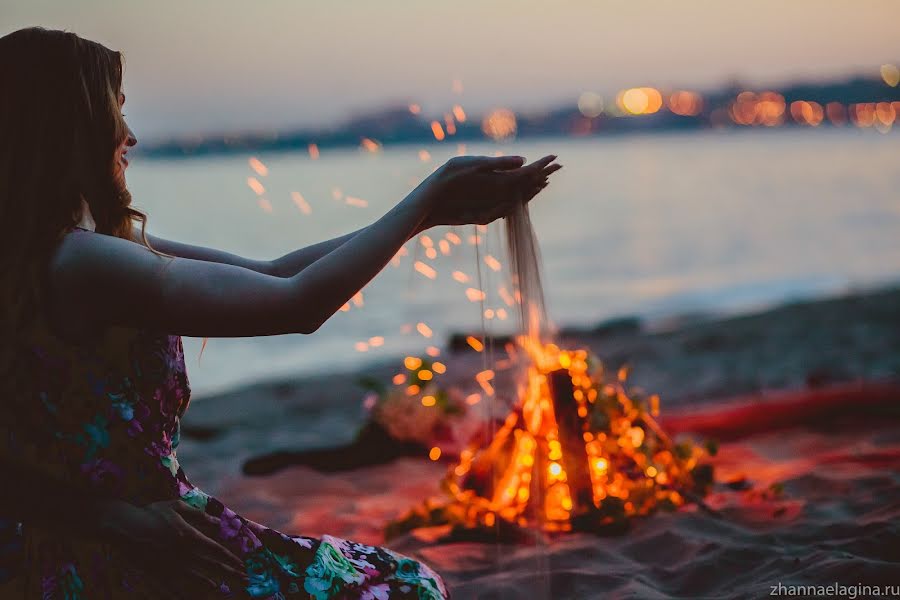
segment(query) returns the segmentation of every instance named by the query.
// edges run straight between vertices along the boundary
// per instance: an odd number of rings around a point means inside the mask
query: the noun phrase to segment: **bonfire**
[[[442,487],[448,497],[439,501],[429,500],[387,526],[388,538],[423,526],[450,525],[453,535],[473,537],[510,537],[531,529],[547,532],[583,531],[614,533],[625,529],[633,517],[647,515],[659,509],[673,509],[691,501],[699,502],[712,483],[712,468],[703,461],[708,451],[690,442],[674,443],[658,425],[659,397],[627,388],[627,369],[621,369],[611,378],[600,363],[584,349],[567,350],[524,336],[518,343],[527,359],[513,409],[485,444],[466,448],[444,478]]]

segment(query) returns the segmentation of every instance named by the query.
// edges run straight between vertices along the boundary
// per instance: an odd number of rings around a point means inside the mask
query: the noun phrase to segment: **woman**
[[[30,27],[0,38],[0,201],[4,226],[0,280],[2,312],[0,447],[7,479],[17,483],[0,504],[3,568],[8,580],[0,592],[47,598],[229,598],[443,598],[448,596],[441,578],[425,565],[385,549],[325,536],[321,539],[283,534],[239,516],[191,483],[176,458],[180,422],[190,395],[179,335],[218,337],[312,333],[382,269],[409,237],[435,225],[487,223],[508,214],[517,202],[530,200],[558,167],[550,156],[524,167],[522,158],[460,157],[443,165],[379,220],[356,232],[299,250],[272,261],[260,261],[146,236],[144,215],[133,208],[125,182],[128,149],[137,142],[123,119],[122,55],[70,33]]]

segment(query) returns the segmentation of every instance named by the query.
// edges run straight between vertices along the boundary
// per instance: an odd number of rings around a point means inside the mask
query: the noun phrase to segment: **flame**
[[[550,532],[576,528],[574,517],[593,516],[596,527],[629,517],[648,514],[661,504],[678,506],[686,501],[681,492],[703,452],[690,445],[688,454],[676,448],[650,415],[658,412],[658,396],[651,396],[646,403],[628,396],[623,385],[628,369],[621,369],[614,381],[605,385],[586,350],[563,350],[554,344],[545,344],[536,338],[522,337],[517,342],[528,361],[516,410],[510,413],[489,444],[481,448],[471,447],[461,452],[459,462],[449,470],[443,486],[452,499],[446,510],[449,520],[470,527],[489,527],[499,519],[521,526],[536,526]],[[485,395],[493,395],[495,371],[485,369],[474,377]],[[473,405],[482,401],[481,393],[467,395],[466,404]],[[604,418],[602,426],[586,416],[593,411]]]

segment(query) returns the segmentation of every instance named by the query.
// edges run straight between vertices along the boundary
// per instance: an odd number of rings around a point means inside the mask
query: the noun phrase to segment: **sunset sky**
[[[527,111],[574,101],[585,90],[611,95],[621,88],[639,85],[676,86],[701,89],[736,79],[752,85],[774,84],[792,78],[822,79],[860,72],[876,75],[882,62],[900,62],[900,3],[893,0],[617,1],[562,0],[555,2],[472,0],[449,2],[403,0],[355,1],[243,0],[155,0],[151,2],[0,0],[0,35],[31,24],[67,29],[125,52],[127,61],[126,86],[128,119],[136,131],[150,138],[207,132],[331,125],[354,114],[396,103],[419,102],[426,114],[440,112],[457,102],[474,112],[499,105]],[[452,91],[453,80],[462,82],[462,94]]]

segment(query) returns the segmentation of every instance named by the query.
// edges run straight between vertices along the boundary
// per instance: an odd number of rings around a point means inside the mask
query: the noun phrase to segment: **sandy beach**
[[[694,315],[648,325],[626,318],[588,330],[560,332],[560,345],[588,347],[612,367],[632,364],[632,381],[662,397],[662,424],[673,433],[717,438],[721,447],[715,459],[716,485],[706,500],[709,512],[692,505],[635,521],[627,533],[614,537],[574,534],[535,537],[533,544],[507,545],[442,541],[441,529],[420,530],[389,542],[390,547],[425,559],[444,575],[457,598],[760,598],[779,585],[900,585],[900,310],[900,290],[893,288],[786,305],[763,312],[722,319]],[[258,384],[221,395],[195,399],[185,419],[179,457],[191,479],[247,517],[284,531],[315,535],[328,533],[374,544],[384,544],[383,525],[427,497],[440,497],[439,481],[453,461],[406,457],[385,464],[337,473],[323,473],[297,465],[263,476],[244,476],[244,461],[277,451],[322,448],[351,441],[365,418],[358,378],[364,375],[388,381],[398,365],[392,362],[357,372]],[[445,354],[449,377],[464,385],[484,359],[475,353]]]

